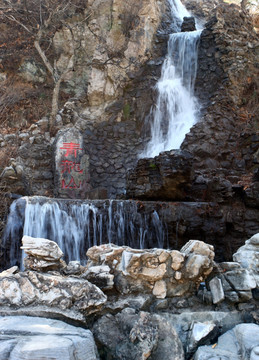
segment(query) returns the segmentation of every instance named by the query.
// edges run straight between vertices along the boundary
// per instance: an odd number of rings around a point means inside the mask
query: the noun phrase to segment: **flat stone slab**
[[[52,320],[44,318],[21,316],[12,316],[8,317],[0,317],[0,356],[1,360],[34,360],[38,359],[51,360],[95,360],[99,359],[93,336],[90,330],[72,326],[58,320]]]

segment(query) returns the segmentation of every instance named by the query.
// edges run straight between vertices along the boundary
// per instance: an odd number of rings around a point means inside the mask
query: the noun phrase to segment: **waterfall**
[[[152,157],[157,156],[160,152],[179,148],[186,134],[197,121],[197,115],[199,108],[198,102],[194,95],[194,86],[197,68],[197,51],[201,30],[187,32],[179,32],[171,34],[168,41],[168,53],[162,66],[161,76],[156,86],[158,95],[156,104],[150,111],[149,119],[151,119],[151,138],[144,151],[139,157]],[[182,20],[184,16],[191,16],[179,0],[170,0],[172,16],[176,23],[179,31],[179,20]]]
[[[134,201],[100,200],[88,201],[52,199],[41,197],[25,197],[19,199],[12,204],[5,231],[2,247],[9,252],[6,260],[7,266],[20,265],[22,260],[22,254],[20,249],[22,236],[25,235],[50,239],[56,242],[63,252],[65,261],[78,260],[84,265],[86,261],[86,252],[88,248],[105,243],[113,243],[120,246],[125,245],[135,248],[168,247],[168,243],[167,228],[163,221],[155,210],[150,212],[138,206],[138,202]]]

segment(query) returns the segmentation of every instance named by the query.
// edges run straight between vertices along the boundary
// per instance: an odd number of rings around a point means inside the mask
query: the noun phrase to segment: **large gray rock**
[[[246,313],[235,311],[194,311],[196,312],[188,311],[184,311],[179,314],[174,314],[167,312],[159,314],[162,317],[174,327],[181,341],[186,347],[186,352],[188,353],[189,348],[192,343],[193,329],[192,324],[200,324],[200,327],[204,329],[208,329],[208,324],[213,324],[220,325],[220,329],[217,325],[213,331],[212,338],[216,338],[221,333],[227,332],[237,325],[248,321],[248,317]],[[211,338],[210,339],[204,338],[199,340],[204,344],[210,343]],[[197,339],[202,336],[195,335],[193,339]],[[250,316],[251,323],[253,320],[252,316]],[[203,332],[199,332],[200,335]]]
[[[217,304],[224,300],[225,297],[224,292],[222,285],[221,279],[217,278],[219,277],[214,277],[209,283],[210,291],[211,289],[212,299],[214,304]]]
[[[137,313],[134,309],[127,308],[115,316],[111,315],[106,315],[99,319],[94,325],[93,331],[96,338],[107,358],[119,360],[146,360],[144,359],[157,360],[165,359],[172,360],[183,360],[184,356],[183,347],[175,330],[171,324],[158,315],[154,315],[144,312]]]
[[[72,326],[57,320],[52,320],[43,318],[22,316],[16,316],[12,317],[0,317],[0,360],[34,360],[38,359],[51,360],[97,360],[99,358],[93,337],[91,331],[81,328]]]
[[[240,248],[237,253],[233,255],[235,262],[225,262],[217,264],[213,271],[210,275],[212,278],[209,283],[214,303],[217,303],[221,301],[225,298],[229,301],[235,303],[246,301],[252,299],[252,290],[258,287],[259,274],[258,269],[258,251],[250,244],[250,240],[248,240],[248,244]],[[245,248],[244,252],[242,248]],[[248,247],[250,250],[246,250]]]
[[[215,346],[203,346],[199,348],[195,355],[194,360],[218,360],[222,359],[227,360],[258,360],[259,358],[258,350],[259,342],[259,326],[255,324],[239,324],[232,329],[226,332],[226,333],[219,337],[218,342]]]

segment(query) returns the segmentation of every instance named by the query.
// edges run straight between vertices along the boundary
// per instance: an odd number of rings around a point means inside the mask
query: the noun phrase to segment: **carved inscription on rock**
[[[91,190],[89,168],[89,157],[85,151],[84,147],[82,134],[77,129],[68,129],[59,133],[55,149],[55,164],[56,168],[55,175],[55,186],[56,194],[61,197],[78,198],[85,198],[87,192]]]

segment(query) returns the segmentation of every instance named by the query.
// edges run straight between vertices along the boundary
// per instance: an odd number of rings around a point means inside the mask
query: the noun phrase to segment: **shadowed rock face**
[[[192,162],[193,158],[191,154],[185,151],[175,150],[168,152],[164,152],[152,159],[143,159],[139,160],[136,167],[128,173],[127,180],[127,197],[130,198],[150,200],[184,200],[186,197],[186,193],[191,180],[192,170]]]

